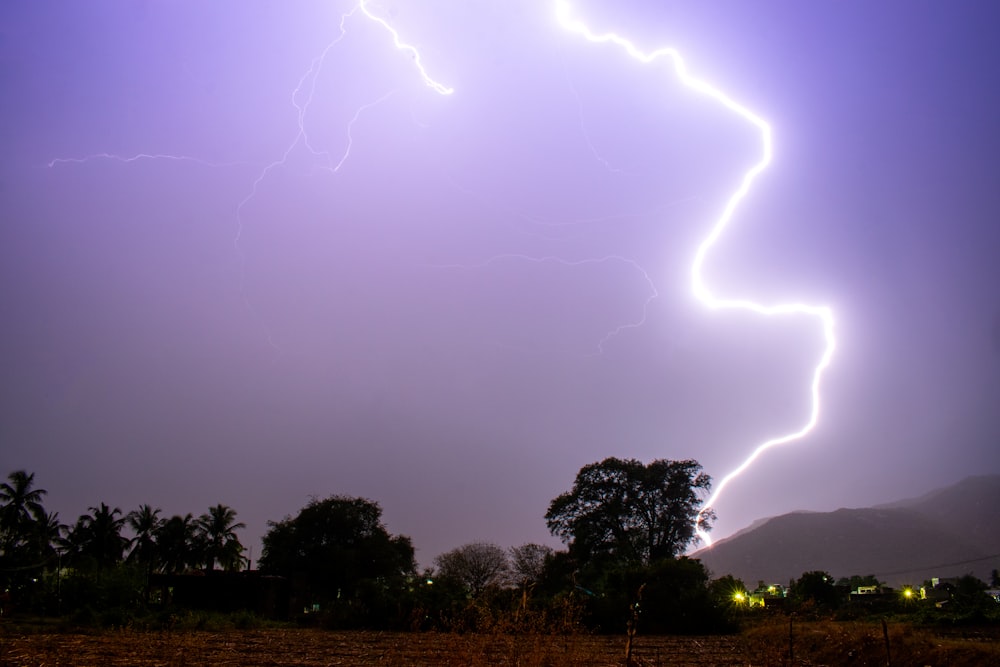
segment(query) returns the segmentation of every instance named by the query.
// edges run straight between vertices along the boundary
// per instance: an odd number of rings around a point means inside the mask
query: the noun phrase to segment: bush
[[[625,632],[635,603],[638,611],[637,631],[644,634],[712,634],[735,632],[737,625],[724,606],[716,602],[709,588],[707,571],[699,560],[683,557],[676,559],[665,559],[645,567],[622,568],[611,570],[597,588],[599,594],[585,599],[586,623],[593,630],[604,633]]]

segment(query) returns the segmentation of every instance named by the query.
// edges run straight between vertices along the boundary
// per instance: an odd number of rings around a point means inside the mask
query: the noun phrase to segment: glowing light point
[[[819,320],[823,333],[825,348],[812,372],[810,413],[807,422],[796,431],[770,439],[756,446],[748,457],[736,468],[723,477],[705,503],[697,518],[696,533],[708,546],[712,544],[710,537],[700,526],[700,522],[715,504],[728,484],[743,472],[766,450],[804,438],[818,424],[820,404],[820,383],[824,372],[830,365],[835,347],[833,313],[828,307],[794,303],[767,305],[745,299],[716,297],[708,287],[703,276],[703,268],[709,252],[718,241],[730,223],[738,206],[748,193],[758,175],[768,167],[772,158],[772,139],[770,125],[759,116],[706,81],[691,75],[679,53],[673,48],[662,48],[645,53],[627,39],[613,32],[596,34],[581,20],[574,18],[568,0],[555,0],[556,18],[562,27],[594,43],[608,43],[621,47],[634,59],[647,64],[662,57],[669,58],[677,77],[684,86],[715,101],[754,127],[759,134],[761,143],[760,157],[744,174],[737,189],[731,194],[721,213],[697,248],[691,266],[691,286],[694,297],[711,310],[742,310],[765,316],[805,315]]]

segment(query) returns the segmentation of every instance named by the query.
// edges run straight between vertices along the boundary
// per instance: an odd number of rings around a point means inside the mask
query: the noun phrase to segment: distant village
[[[874,608],[895,606],[899,603],[922,601],[927,604],[932,604],[939,609],[944,609],[950,604],[962,585],[964,577],[934,577],[918,587],[907,586],[896,588],[878,583],[870,584],[858,584],[852,587],[850,583],[836,582],[833,587],[841,601],[856,605]],[[766,584],[761,580],[753,591],[734,593],[734,601],[739,604],[745,604],[748,609],[784,609],[791,589],[778,583]],[[991,586],[982,590],[1000,606],[1000,582],[997,578],[998,573],[994,571]]]

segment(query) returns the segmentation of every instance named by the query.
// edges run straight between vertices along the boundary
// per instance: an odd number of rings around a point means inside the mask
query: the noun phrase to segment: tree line
[[[449,627],[482,625],[487,611],[506,610],[520,618],[552,618],[557,608],[570,623],[586,622],[594,628],[619,623],[614,616],[628,613],[633,579],[671,579],[670,587],[696,586],[702,609],[712,608],[707,573],[698,562],[677,557],[695,540],[695,521],[708,530],[711,512],[701,513],[701,497],[711,483],[696,462],[659,460],[646,465],[638,461],[610,458],[581,468],[572,489],[553,500],[544,516],[549,529],[567,545],[564,551],[533,543],[505,549],[488,542],[469,543],[437,556],[432,567],[418,572],[410,537],[390,534],[382,521],[380,505],[372,500],[337,495],[310,501],[296,515],[269,522],[258,567],[259,574],[277,576],[288,582],[289,614],[329,626]],[[33,473],[14,471],[0,487],[0,584],[21,608],[33,607],[39,611],[72,608],[75,604],[138,607],[148,604],[149,577],[195,572],[236,572],[248,564],[237,532],[244,527],[232,508],[219,504],[197,517],[191,514],[163,517],[160,509],[145,504],[127,513],[101,502],[69,525],[44,507],[45,489],[36,487]]]
[[[45,510],[43,500],[48,491],[35,487],[34,474],[22,470],[9,473],[6,482],[0,483],[0,567],[7,589],[17,588],[40,573],[58,567],[87,571],[105,571],[123,562],[139,565],[147,572],[177,573],[196,568],[237,570],[245,563],[244,548],[235,532],[246,526],[236,520],[236,511],[226,505],[218,504],[196,518],[191,514],[161,517],[162,510],[145,504],[127,513],[102,502],[91,507],[72,524],[62,524],[57,513]],[[127,530],[131,531],[132,538],[122,534]]]
[[[562,541],[564,549],[529,543],[506,549],[490,542],[470,542],[436,556],[431,567],[419,571],[411,538],[388,532],[377,501],[341,495],[312,499],[294,515],[269,522],[256,572],[248,572],[235,509],[219,504],[196,517],[191,514],[162,517],[159,509],[147,504],[127,513],[100,502],[67,526],[43,506],[46,490],[35,487],[33,474],[16,470],[0,486],[0,578],[6,606],[41,614],[82,612],[110,624],[136,623],[159,612],[161,620],[177,618],[171,601],[152,594],[150,582],[198,573],[209,583],[269,582],[270,615],[302,624],[333,628],[485,631],[489,630],[562,632],[583,629],[608,632],[693,633],[732,631],[748,610],[746,585],[729,575],[713,578],[700,561],[683,555],[711,525],[714,514],[702,505],[712,483],[696,461],[655,460],[648,464],[632,459],[609,458],[581,467],[571,489],[552,499],[544,516],[550,532]],[[839,594],[827,573],[806,573],[790,585],[789,603],[801,610],[835,610]]]

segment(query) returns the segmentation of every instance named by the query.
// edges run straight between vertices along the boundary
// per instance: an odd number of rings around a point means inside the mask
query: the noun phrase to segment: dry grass
[[[933,629],[890,623],[888,627],[888,646],[881,624],[870,622],[837,622],[827,621],[793,622],[789,641],[789,618],[782,618],[746,631],[742,635],[747,647],[755,654],[768,657],[764,664],[789,664],[789,643],[794,657],[793,665],[832,665],[924,666],[977,667],[1000,666],[1000,638],[995,631],[973,631],[945,636]]]
[[[561,666],[607,666],[624,664],[624,637],[472,634],[342,632],[290,629],[216,632],[142,632],[125,630],[86,634],[19,634],[0,636],[0,666],[41,665],[104,665],[155,666],[218,665],[224,666],[263,665],[275,666],[364,665],[399,666],[421,665],[473,667],[491,665],[526,667]],[[886,665],[885,645],[880,625],[817,622],[794,625],[794,662],[789,661],[787,620],[781,619],[730,637],[636,637],[633,652],[636,666],[687,665]],[[890,628],[891,665],[950,665],[954,667],[1000,665],[1000,646],[995,638],[945,638],[904,626]]]

